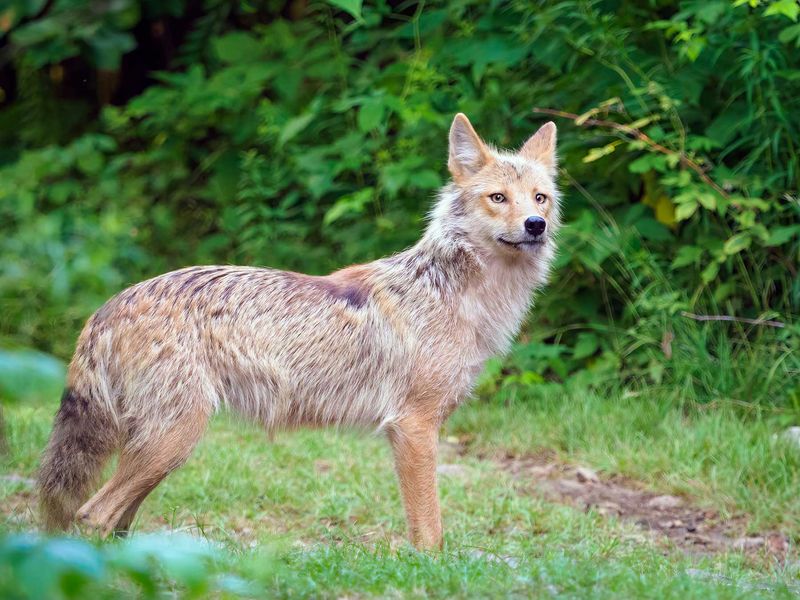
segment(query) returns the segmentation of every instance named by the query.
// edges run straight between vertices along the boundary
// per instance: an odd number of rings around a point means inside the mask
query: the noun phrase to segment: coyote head
[[[439,204],[436,218],[453,220],[472,242],[488,253],[514,258],[538,256],[544,248],[552,246],[552,238],[559,225],[558,192],[556,186],[556,128],[553,122],[546,123],[516,152],[499,151],[484,143],[477,134],[464,114],[458,114],[453,121],[449,136],[449,156],[448,165],[453,181],[446,194],[450,201]]]

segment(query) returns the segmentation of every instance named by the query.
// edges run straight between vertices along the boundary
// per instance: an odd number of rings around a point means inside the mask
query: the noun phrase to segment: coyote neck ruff
[[[190,267],[134,285],[111,299],[90,318],[80,336],[68,374],[67,386],[41,466],[39,481],[44,521],[49,528],[66,528],[74,521],[104,533],[128,529],[142,500],[171,471],[185,462],[214,411],[225,406],[274,430],[301,426],[358,425],[385,430],[393,447],[412,540],[419,547],[435,547],[442,542],[435,473],[437,434],[442,422],[469,392],[486,359],[507,349],[529,307],[533,292],[545,282],[554,253],[554,235],[560,223],[555,183],[555,126],[548,122],[515,153],[498,152],[481,141],[464,115],[457,115],[451,128],[448,167],[454,180],[440,192],[425,233],[415,246],[394,256],[320,276],[257,268],[224,266]],[[116,474],[85,503],[104,462],[116,451],[121,453]]]
[[[455,186],[448,186],[440,194],[426,233],[416,246],[394,257],[377,262],[378,279],[388,286],[403,281],[403,293],[397,297],[398,313],[408,315],[407,327],[420,343],[422,368],[428,381],[442,381],[443,385],[436,393],[445,418],[453,405],[468,395],[487,358],[506,352],[532,301],[532,292],[545,281],[554,251],[553,243],[549,238],[535,254],[515,251],[515,255],[497,255],[470,240],[467,216],[458,217],[461,205],[467,201]]]

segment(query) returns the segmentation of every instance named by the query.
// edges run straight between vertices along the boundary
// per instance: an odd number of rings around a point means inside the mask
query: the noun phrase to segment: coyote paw
[[[106,521],[101,516],[86,510],[79,510],[75,518],[75,523],[80,534],[86,536],[98,536],[104,538],[108,536],[111,532]]]

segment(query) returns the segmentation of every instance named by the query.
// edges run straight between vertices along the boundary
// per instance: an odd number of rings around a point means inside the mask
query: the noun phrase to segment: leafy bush
[[[34,399],[58,397],[64,385],[65,369],[63,363],[50,355],[30,350],[22,350],[14,351],[0,350],[0,398],[18,401]]]
[[[43,538],[23,533],[0,538],[0,593],[5,598],[77,598],[162,597],[166,591],[184,598],[208,597],[209,593],[253,596],[252,584],[236,576],[226,573],[221,562],[226,556],[206,541],[179,535],[165,536],[142,534],[129,541],[95,545],[77,538]]]
[[[417,239],[434,191],[445,180],[446,132],[454,112],[465,111],[487,138],[503,146],[518,145],[545,117],[558,119],[567,215],[557,271],[524,338],[505,367],[502,376],[567,379],[577,373],[592,380],[684,381],[686,369],[723,356],[744,360],[763,345],[781,357],[768,385],[701,386],[706,394],[783,403],[799,391],[773,382],[797,380],[798,329],[790,316],[800,311],[800,217],[796,114],[800,111],[800,32],[796,2],[585,1],[488,3],[474,0],[446,3],[332,2],[328,5],[288,2],[224,3],[207,0],[200,11],[193,3],[119,2],[108,12],[89,15],[63,0],[47,15],[20,9],[5,24],[14,64],[3,75],[15,84],[0,115],[0,138],[11,140],[0,176],[0,335],[6,343],[36,347],[67,358],[81,322],[110,294],[143,277],[195,262],[240,262],[319,272],[398,250]],[[22,113],[41,114],[40,124],[63,112],[86,115],[97,110],[99,118],[29,136],[15,124]],[[685,321],[682,311],[786,321],[780,331],[718,323],[700,328]],[[95,70],[98,93],[109,69],[123,82],[129,74],[141,85],[121,84],[115,93],[62,98],[85,70]],[[162,64],[153,66],[154,31],[173,45]],[[53,21],[72,23],[56,31]]]

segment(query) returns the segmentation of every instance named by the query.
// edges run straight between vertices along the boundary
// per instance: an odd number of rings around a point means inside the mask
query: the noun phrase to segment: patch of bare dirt
[[[558,460],[556,454],[546,449],[536,454],[523,456],[507,455],[499,459],[478,455],[481,459],[494,461],[502,469],[511,475],[521,491],[543,496],[550,500],[571,505],[586,511],[594,510],[603,515],[634,523],[650,534],[667,538],[679,548],[689,553],[713,553],[727,551],[741,551],[748,554],[761,554],[784,561],[790,548],[788,536],[776,531],[745,535],[747,522],[744,516],[723,519],[717,511],[693,505],[689,498],[662,494],[647,489],[643,484],[618,475],[606,476],[586,466],[568,464]],[[467,455],[466,447],[450,441],[445,444],[444,457]]]

